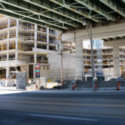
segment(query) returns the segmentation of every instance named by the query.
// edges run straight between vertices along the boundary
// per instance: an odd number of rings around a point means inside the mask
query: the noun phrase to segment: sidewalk
[[[91,89],[93,88],[79,88],[81,89],[76,88],[75,90],[70,89],[72,88],[61,90],[63,89],[57,89],[59,90],[55,89],[51,89],[47,90],[48,89],[40,90],[16,90],[16,87],[0,87],[0,94],[9,94],[18,93],[22,93],[26,92],[25,93],[29,92],[34,93],[54,93],[52,94],[57,93],[66,93],[73,94],[77,93],[75,94],[80,93],[124,93],[125,95],[125,86],[123,89],[123,86],[120,90],[116,90],[116,89],[115,87],[109,88],[105,88],[107,87],[103,88],[99,88],[96,90]]]
[[[17,90],[16,87],[1,87],[0,85],[0,94],[11,94],[16,93],[27,92],[24,90]]]

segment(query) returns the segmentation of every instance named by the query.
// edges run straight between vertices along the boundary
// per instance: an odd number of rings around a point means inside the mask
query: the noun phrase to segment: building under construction
[[[101,60],[101,64],[102,70],[101,74],[102,72],[104,76],[108,81],[108,79],[117,78],[121,76],[123,72],[124,73],[125,71],[125,58],[124,60],[125,54],[125,48],[123,47],[119,47],[118,52],[118,56],[115,55],[113,48],[109,47],[104,47],[103,49],[102,47]],[[84,66],[84,74],[86,74],[87,75],[88,73],[90,77],[91,75],[91,49],[88,49],[84,48],[83,51],[83,56],[84,62],[83,60]],[[97,61],[99,60],[97,60],[98,58],[98,54],[96,49],[95,48],[93,52],[94,54],[94,63],[95,73],[99,72],[98,71],[98,65],[99,65]],[[117,72],[115,72],[115,65],[116,65],[114,61],[114,60],[118,60],[119,63]]]
[[[40,64],[40,77],[44,77],[49,78],[55,80],[61,79],[60,72],[61,72],[60,51],[57,51],[58,49],[59,44],[60,40],[57,40],[58,33],[59,32],[52,29],[43,27],[36,24],[33,24],[16,19],[1,15],[0,16],[0,81],[12,81],[16,80],[16,73],[24,71],[28,80],[31,79],[31,80],[36,78],[35,67],[36,64]],[[63,43],[64,48],[63,49],[67,53],[63,52],[63,67],[62,65],[63,71],[63,76],[62,76],[64,80],[71,80],[78,79],[79,75],[83,72],[82,77],[84,77],[87,73],[91,74],[91,49],[85,49],[79,51],[75,54],[77,46],[73,43],[69,43],[69,45]],[[125,63],[124,59],[125,51],[124,47],[120,47],[118,50],[118,56],[116,57],[115,53],[113,54],[113,48],[103,48],[101,53],[103,54],[101,56],[102,60],[102,64],[100,63],[102,68],[102,72],[103,72],[105,76],[108,76],[108,78],[119,77],[124,71]],[[97,50],[94,50],[94,59],[95,64],[97,64]],[[81,70],[80,66],[79,61],[80,63],[82,59],[84,67]],[[115,66],[114,60],[118,60],[118,62],[119,66]],[[118,67],[119,71],[117,70],[118,74],[115,73],[114,68],[114,67]],[[81,54],[78,52],[82,52],[83,54],[82,56],[78,56]],[[95,70],[97,66],[97,65],[95,65]]]
[[[56,49],[56,37],[58,33],[57,31],[51,30],[53,29],[43,27],[36,24],[32,24],[27,22],[20,21],[19,19],[14,19],[6,16],[0,15],[0,79],[3,80],[7,80],[12,79],[14,80],[16,76],[16,72],[26,71],[26,77],[29,79],[34,79],[35,77],[35,64],[39,63],[42,73],[41,71],[41,76],[45,77],[44,76],[44,75],[49,68],[47,53],[33,51],[34,47],[35,48],[46,50],[50,50],[55,51]]]
[[[112,47],[106,46],[104,45],[99,51],[99,48],[94,48],[93,52],[94,60],[94,66],[95,76],[99,75],[98,74],[98,73],[103,75],[105,78],[105,80],[108,80],[113,78],[117,78],[121,76],[121,75],[125,73],[125,48],[124,46],[120,46],[116,49],[115,49]],[[86,45],[86,47],[84,44],[83,48],[83,52],[82,50],[83,55],[82,60],[83,58],[83,77],[85,77],[85,79],[90,78],[91,80],[92,74],[92,59],[91,50],[90,46]],[[72,43],[68,42],[70,43],[64,43],[65,48],[67,47],[69,51],[69,53],[75,53],[76,51],[75,45],[72,41]],[[78,61],[80,61],[77,59],[81,58],[79,56],[75,56],[75,60]],[[72,65],[72,61],[70,61],[71,63]],[[117,63],[115,62],[116,60],[117,62]],[[99,60],[99,64],[98,62]]]

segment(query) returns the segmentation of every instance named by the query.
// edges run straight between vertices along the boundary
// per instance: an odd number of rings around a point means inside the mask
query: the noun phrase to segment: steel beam
[[[48,20],[43,20],[38,18],[38,16],[31,16],[31,14],[30,15],[26,13],[23,13],[23,14],[18,12],[16,12],[17,8],[21,9],[21,7],[18,7],[12,4],[9,4],[9,3],[7,5],[3,4],[4,7],[8,9],[4,9],[1,7],[0,9],[4,10],[3,10],[11,13],[13,13],[15,14],[18,15],[24,18],[27,18],[34,20],[47,24],[47,26],[53,26],[65,30],[67,29],[67,27],[61,25],[58,25],[53,23],[49,23]],[[1,1],[3,2],[2,0],[0,0]],[[14,9],[13,7],[15,7]],[[13,7],[10,6],[13,6]],[[25,11],[27,11],[25,10]],[[8,6],[7,6],[8,5]]]
[[[80,26],[80,25],[73,22],[68,22],[68,20],[66,20],[63,18],[58,16],[58,17],[53,14],[48,14],[50,13],[46,14],[47,13],[43,14],[42,13],[38,8],[30,8],[28,3],[24,2],[21,2],[18,0],[19,1],[15,0],[10,0],[12,1],[6,0],[0,0],[2,3],[8,4],[12,6],[17,7],[18,5],[18,9],[19,8],[32,13],[36,15],[40,15],[40,16],[48,18],[50,20],[56,21],[58,23],[66,24],[73,27],[77,27]]]
[[[62,6],[62,7],[67,9],[71,11],[84,17],[98,23],[99,22],[101,21],[97,19],[96,19],[92,16],[91,16],[87,13],[83,11],[80,9],[75,8],[71,8],[70,5],[69,5],[65,3],[62,2],[64,1],[56,0],[49,0],[52,2],[60,6]]]
[[[28,20],[30,19],[23,18],[20,16],[13,13],[7,12],[9,11],[5,11],[1,9],[0,10],[1,14],[11,17],[20,19],[27,22],[31,23],[35,24],[33,23],[38,23],[38,24],[44,26],[45,28],[46,24],[42,23],[39,22],[39,23],[36,21]]]
[[[124,17],[125,17],[125,11],[119,6],[114,2],[116,1],[108,0],[98,0],[101,2],[105,5],[111,9],[115,12],[119,14]]]
[[[74,0],[70,1],[66,0],[0,0],[0,7],[1,13],[5,13],[8,14],[8,13],[19,18],[23,20],[36,22],[44,26],[47,26],[63,30],[66,30],[74,28],[81,27],[84,21],[86,24],[95,22],[97,23],[101,22],[103,19],[107,20],[111,21],[115,21],[119,18],[117,18],[113,15],[117,14],[122,15],[120,16],[125,17],[125,10],[124,10],[122,4],[121,6],[119,5],[123,3],[124,5],[125,0],[121,0],[118,4],[118,2],[114,0],[99,0],[95,2],[96,1],[86,0]],[[113,14],[110,13],[106,11],[109,10],[113,10]],[[98,19],[100,18],[104,18],[102,19]],[[102,6],[100,5],[105,4]],[[96,16],[97,14],[97,18]]]
[[[82,23],[81,24],[85,21],[87,22],[85,23],[91,23],[89,22],[88,21],[84,19],[80,19],[79,15],[74,14],[70,15],[72,14],[68,11],[63,10],[59,9],[60,10],[57,9],[56,11],[54,7],[52,7],[52,5],[46,3],[46,2],[38,0],[23,0],[29,3],[38,7],[40,7],[46,9],[49,13],[49,11],[59,15],[60,16],[64,17],[78,23]]]
[[[115,17],[110,14],[107,13],[104,9],[99,6],[98,6],[95,4],[89,1],[81,0],[75,0],[76,2],[82,5],[91,10],[104,17],[108,20],[114,21],[117,19]]]
[[[26,15],[20,14],[13,11],[15,10],[13,10],[8,7],[10,9],[4,9],[1,7],[0,6],[0,11],[3,15],[4,14],[8,16],[11,16],[15,18],[19,18],[19,19],[28,21],[29,22],[36,23],[43,26],[48,27],[48,26],[52,28],[56,29],[60,30],[58,29],[63,30],[67,30],[67,28],[65,27],[63,27],[55,25],[51,25],[51,24],[46,22],[42,20],[37,19],[30,17],[29,17]]]

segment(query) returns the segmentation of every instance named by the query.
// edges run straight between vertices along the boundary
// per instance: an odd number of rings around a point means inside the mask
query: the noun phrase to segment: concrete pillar
[[[10,67],[8,65],[6,68],[6,79],[10,79],[9,78]]]
[[[47,28],[47,35],[46,36],[47,44],[49,44],[49,28]],[[49,45],[47,45],[47,50],[49,50]]]
[[[75,56],[76,60],[76,79],[82,80],[83,76],[83,41],[77,41],[76,44],[76,58]]]
[[[35,53],[34,58],[35,58],[33,68],[33,78],[35,79],[36,78],[35,71],[35,65],[37,64],[36,59],[37,61],[37,57]]]
[[[70,50],[71,48],[70,53],[72,53],[72,42],[70,42]]]
[[[37,48],[37,24],[35,24],[34,27],[35,32],[34,33],[34,47]]]
[[[104,42],[104,46],[108,46],[113,47],[113,56],[114,70],[114,77],[119,77],[121,74],[120,62],[119,57],[119,48],[120,46],[124,46],[125,44],[125,39],[118,39],[120,40],[116,40],[108,41]]]
[[[29,80],[29,63],[27,66],[27,77]]]
[[[56,41],[56,50],[59,50],[59,40],[58,39],[59,31],[55,31]]]
[[[15,43],[16,49],[15,58],[16,62],[18,59],[18,48],[19,36],[19,19],[16,19],[16,39]]]
[[[119,46],[113,46],[113,56],[114,70],[114,75],[115,77],[119,77],[120,75],[120,67],[119,54]]]
[[[34,27],[35,31],[34,36],[34,48],[37,48],[37,24],[35,24]],[[34,70],[33,68],[34,74],[34,80],[35,78],[35,65],[37,62],[37,53],[35,51],[34,56],[34,67],[33,65]]]
[[[8,38],[7,43],[7,61],[9,61],[9,41],[10,31],[8,30],[7,33],[7,40]],[[9,30],[10,26],[10,19],[8,19],[8,28]]]

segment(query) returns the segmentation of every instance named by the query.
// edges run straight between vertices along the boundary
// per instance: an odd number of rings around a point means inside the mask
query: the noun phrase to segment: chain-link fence
[[[73,85],[76,84],[76,88],[79,89],[89,88],[87,89],[95,87],[93,88],[95,89],[102,89],[100,88],[108,89],[117,89],[119,87],[121,89],[125,89],[125,80],[121,79],[122,80],[116,79],[112,79],[107,81],[101,80],[95,80],[94,85],[93,85],[92,81],[87,81],[77,80],[73,80],[75,81],[69,80],[64,82],[65,84],[64,83],[65,88],[70,88],[68,89],[72,88]]]

